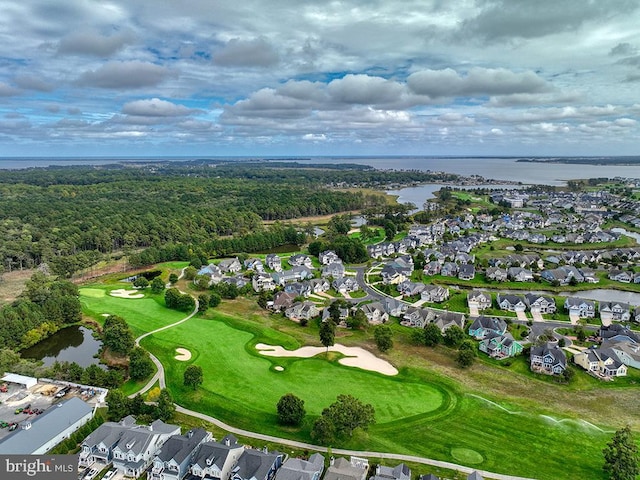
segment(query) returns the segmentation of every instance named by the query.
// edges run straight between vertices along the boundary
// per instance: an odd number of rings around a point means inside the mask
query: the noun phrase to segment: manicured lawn
[[[600,451],[609,435],[577,420],[559,418],[531,402],[520,405],[497,405],[477,394],[465,393],[449,381],[416,368],[404,368],[397,377],[388,377],[338,365],[332,356],[329,361],[322,356],[310,359],[260,357],[253,348],[257,341],[294,347],[299,343],[288,335],[242,322],[238,319],[218,314],[212,319],[197,318],[173,329],[146,338],[142,344],[157,355],[165,366],[168,383],[176,400],[185,406],[214,415],[237,426],[275,435],[310,440],[309,433],[312,421],[339,393],[349,393],[375,406],[377,422],[368,433],[361,433],[340,447],[379,451],[401,452],[451,461],[473,460],[479,468],[545,479],[559,478],[569,466],[578,478],[600,479]],[[281,429],[275,424],[275,406],[280,396],[290,391],[304,400],[309,419],[298,432]],[[182,373],[191,362],[203,367],[205,374],[204,384],[195,392],[182,386]],[[193,356],[190,362],[179,362],[173,358],[177,345],[189,348]],[[275,365],[286,368],[282,373],[273,369]],[[539,456],[545,454],[545,462],[540,465]]]
[[[105,286],[101,285],[91,285],[80,289],[80,299],[83,309],[83,313],[93,318],[102,324],[105,318],[102,314],[115,314],[124,318],[128,323],[136,337],[153,329],[176,322],[185,317],[186,313],[168,309],[164,305],[163,294],[153,296],[147,288],[145,292],[145,298],[139,299],[130,299],[113,297],[108,294],[109,291],[119,288],[127,288],[127,284]]]
[[[229,315],[211,309],[206,318],[196,317],[179,326],[148,337],[141,343],[162,361],[172,396],[182,405],[217,417],[235,426],[278,436],[309,441],[311,425],[322,409],[332,403],[338,394],[349,393],[375,406],[377,423],[367,432],[359,432],[349,441],[333,446],[373,451],[405,453],[465,464],[481,469],[542,479],[573,478],[601,479],[602,450],[617,422],[611,417],[612,428],[591,425],[580,420],[578,415],[559,415],[537,391],[554,392],[563,396],[568,388],[575,395],[599,387],[587,379],[570,386],[560,385],[532,376],[521,358],[505,369],[482,360],[463,375],[456,369],[449,374],[433,369],[421,354],[430,350],[398,345],[389,354],[400,371],[399,375],[391,377],[339,365],[336,354],[308,359],[263,357],[253,347],[258,342],[282,345],[291,350],[305,343],[317,343],[317,326],[313,323],[303,328],[251,309],[241,300],[223,304]],[[85,312],[121,314],[139,332],[180,319],[184,314],[164,309],[158,299],[127,300],[110,297],[82,296]],[[307,419],[299,430],[283,429],[275,423],[275,406],[280,396],[290,391],[306,401]],[[534,383],[530,396],[492,396],[492,382],[508,383],[521,378],[524,384]],[[183,371],[191,363],[203,366],[205,383],[195,392],[182,386]],[[346,344],[367,342],[367,332],[341,331],[339,341]],[[188,348],[193,355],[189,363],[174,360],[176,347]],[[477,385],[485,370],[489,371],[486,389]],[[275,366],[284,366],[284,372],[275,371]]]

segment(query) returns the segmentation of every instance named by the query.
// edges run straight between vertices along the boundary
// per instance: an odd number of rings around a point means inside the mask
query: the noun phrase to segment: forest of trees
[[[77,286],[67,281],[55,280],[41,272],[36,272],[26,284],[26,289],[20,297],[10,305],[3,306],[0,310],[0,345],[13,349],[24,348],[33,345],[65,325],[81,321],[81,308]]]
[[[288,163],[199,162],[179,163],[127,166],[73,167],[0,171],[0,231],[3,241],[0,245],[0,264],[5,271],[34,267],[44,262],[48,263],[53,273],[66,277],[101,260],[105,254],[119,252],[125,255],[147,248],[164,248],[169,244],[182,248],[197,245],[208,255],[221,255],[241,251],[252,252],[288,243],[301,243],[300,233],[286,226],[264,227],[263,221],[282,220],[378,207],[384,203],[381,196],[332,188],[336,186],[376,185],[445,179],[428,172],[382,172],[364,167],[333,166],[320,168],[316,165]],[[148,264],[150,259],[134,256],[134,264]],[[186,255],[174,255],[170,258],[185,259]]]

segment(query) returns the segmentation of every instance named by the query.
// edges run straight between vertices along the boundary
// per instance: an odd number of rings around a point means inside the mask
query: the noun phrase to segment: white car
[[[99,470],[95,468],[91,468],[88,473],[84,476],[84,480],[92,480],[96,477],[99,472]]]
[[[102,478],[102,480],[109,480],[115,475],[116,471],[115,469],[111,469],[113,470],[109,470]]]

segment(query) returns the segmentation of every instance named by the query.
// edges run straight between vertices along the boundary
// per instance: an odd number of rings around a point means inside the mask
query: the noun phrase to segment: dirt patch
[[[177,354],[174,358],[179,361],[186,361],[190,360],[192,356],[190,351],[184,348],[179,347],[175,349]]]
[[[337,361],[343,365],[354,367],[376,372],[390,376],[398,374],[398,370],[388,362],[377,357],[363,348],[357,347],[348,347],[340,344],[336,344],[328,349],[329,352],[337,352],[346,356]],[[255,346],[262,355],[278,357],[288,357],[311,358],[328,350],[324,347],[305,346],[293,351],[289,351],[280,346],[273,346],[260,343]]]
[[[13,302],[23,291],[27,280],[35,273],[36,269],[30,269],[26,270],[15,270],[11,272],[6,272],[1,275],[0,286],[0,304]]]
[[[144,294],[140,293],[136,290],[116,289],[118,290],[112,290],[109,294],[114,297],[130,299],[137,299],[144,298]]]

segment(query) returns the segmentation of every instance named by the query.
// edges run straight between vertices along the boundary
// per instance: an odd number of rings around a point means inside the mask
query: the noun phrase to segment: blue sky
[[[638,155],[640,103],[640,3],[635,0],[452,0],[272,1],[48,0],[0,1],[0,146],[3,156],[308,155]]]

